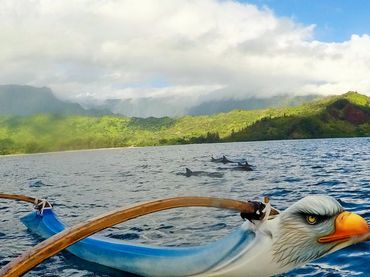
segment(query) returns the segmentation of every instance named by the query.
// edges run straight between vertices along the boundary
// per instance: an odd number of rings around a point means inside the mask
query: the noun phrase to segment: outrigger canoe
[[[30,269],[26,264],[34,265],[52,255],[48,251],[56,253],[67,247],[68,251],[81,258],[93,262],[142,276],[266,276],[280,274],[353,244],[370,240],[369,226],[365,219],[356,214],[344,211],[341,205],[334,198],[322,195],[314,195],[303,198],[281,213],[270,216],[271,207],[267,204],[263,206],[262,214],[259,208],[253,213],[244,214],[244,218],[248,219],[240,227],[220,240],[202,246],[186,247],[163,247],[129,243],[120,240],[108,238],[98,235],[89,236],[85,228],[85,238],[81,240],[75,238],[74,232],[79,228],[71,227],[69,232],[50,207],[35,211],[22,218],[22,222],[26,225],[29,230],[42,237],[48,239],[21,256],[17,261],[10,263],[0,270],[0,276],[13,276],[12,272],[23,273]],[[153,202],[141,210],[139,205],[129,210],[129,218],[134,218],[133,213],[149,214],[149,206],[158,211],[163,209],[159,209],[157,203]],[[43,252],[44,258],[37,259],[38,251]],[[91,220],[81,226],[94,225]],[[100,220],[109,218],[105,215],[97,218]],[[71,243],[62,242],[67,236]],[[175,206],[170,198],[168,206]],[[58,251],[52,244],[57,241]],[[21,269],[14,269],[18,265]],[[118,222],[116,217],[113,221]]]

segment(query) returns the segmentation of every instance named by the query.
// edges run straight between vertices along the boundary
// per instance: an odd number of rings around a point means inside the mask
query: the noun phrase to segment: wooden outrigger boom
[[[30,203],[37,207],[43,204],[45,204],[45,207],[51,207],[50,203],[42,199],[36,198],[18,194],[8,194],[0,193],[0,199],[4,199],[13,200]]]
[[[247,202],[230,199],[206,197],[176,197],[148,202],[127,208],[121,208],[101,215],[67,229],[47,239],[24,253],[17,258],[6,265],[0,271],[0,277],[21,276],[43,261],[79,241],[91,235],[104,229],[135,218],[152,213],[175,208],[188,207],[210,207],[233,210],[246,214],[252,214],[256,213],[256,202]],[[20,195],[0,194],[0,198],[11,199],[33,203],[37,206],[46,201],[30,197]],[[271,215],[278,214],[276,210],[272,209]]]

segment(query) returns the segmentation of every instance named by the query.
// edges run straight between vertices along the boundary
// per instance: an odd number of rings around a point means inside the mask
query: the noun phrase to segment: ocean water
[[[308,194],[328,194],[340,200],[345,209],[356,212],[370,221],[370,137],[347,139],[300,140],[214,144],[136,148],[114,149],[0,157],[0,191],[6,193],[18,193],[47,199],[54,204],[54,209],[66,225],[72,225],[111,210],[149,200],[178,196],[201,196],[224,197],[245,200],[261,200],[265,196],[269,196],[274,207],[282,210]],[[173,246],[197,245],[219,239],[243,222],[236,212],[201,208],[184,208],[157,213],[133,220],[102,231],[103,235],[147,244]],[[363,243],[340,251],[283,275],[288,276],[370,276],[370,243]],[[40,241],[21,224],[19,218],[31,210],[32,206],[0,199],[0,267]],[[80,260],[66,251],[42,263],[26,276],[131,276],[122,272]],[[209,162],[212,155],[216,157],[226,155],[231,159],[245,159],[257,168],[251,172],[231,170],[230,166]],[[207,173],[189,177],[184,176],[186,166],[195,171],[204,171]],[[221,174],[206,174],[216,172]]]

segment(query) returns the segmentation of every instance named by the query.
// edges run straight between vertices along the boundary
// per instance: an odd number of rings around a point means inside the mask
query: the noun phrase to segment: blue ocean
[[[349,138],[344,139],[294,140],[152,147],[111,149],[0,157],[0,191],[4,193],[18,193],[47,199],[54,204],[54,210],[66,225],[72,225],[114,209],[150,200],[178,196],[208,196],[260,201],[267,195],[275,208],[282,210],[308,194],[327,194],[339,200],[346,210],[353,211],[370,220],[370,138]],[[230,211],[200,208],[183,208],[149,215],[113,227],[100,232],[104,236],[153,245],[178,246],[200,245],[219,239],[243,223],[238,213]],[[288,276],[370,276],[370,243],[363,243],[342,250],[283,275]],[[28,231],[22,224],[19,219],[33,208],[26,204],[0,200],[0,267],[38,243],[40,239]],[[130,276],[129,274],[84,261],[66,252],[62,253],[46,261],[31,271],[26,276]],[[223,155],[235,160],[245,160],[256,167],[254,171],[233,170],[231,165],[211,162],[211,157],[219,157]],[[186,177],[185,168],[203,173],[196,176]]]

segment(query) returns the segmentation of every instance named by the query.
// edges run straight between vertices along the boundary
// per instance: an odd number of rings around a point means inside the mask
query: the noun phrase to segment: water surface
[[[66,224],[72,225],[113,209],[144,201],[168,197],[193,195],[234,198],[244,200],[262,200],[263,196],[269,196],[275,208],[284,209],[307,194],[327,194],[339,199],[346,210],[355,211],[370,220],[370,138],[357,138],[352,139],[331,139],[232,143],[117,149],[0,157],[0,191],[7,193],[18,193],[45,198],[55,204],[55,211]],[[215,240],[225,235],[242,223],[241,218],[234,212],[200,208],[185,208],[149,215],[114,227],[101,232],[106,236],[149,244],[172,246],[197,245]],[[370,276],[370,242],[348,248],[288,273],[283,276]],[[20,223],[19,218],[31,210],[29,205],[0,200],[0,267],[40,241]],[[124,276],[124,273],[83,261],[65,252],[48,260],[33,270],[26,276]],[[210,157],[224,155],[236,159],[244,158],[257,167],[255,171],[247,172],[224,169],[224,165],[210,162]],[[223,172],[222,176],[216,174],[187,177],[178,173],[184,173],[186,166],[194,171]]]

